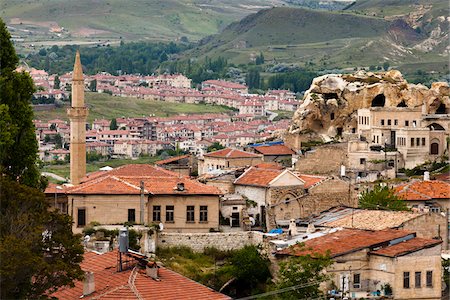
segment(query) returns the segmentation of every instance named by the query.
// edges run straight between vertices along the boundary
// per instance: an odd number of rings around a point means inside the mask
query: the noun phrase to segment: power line
[[[314,282],[309,282],[311,283],[297,285],[285,288],[260,294],[250,296],[242,298],[236,299],[237,300],[246,300],[255,299],[278,294],[283,293],[289,291],[295,291],[295,290],[311,286],[316,285],[321,283],[321,281],[312,281]],[[311,300],[316,300],[325,299],[324,297],[320,297],[318,298],[313,298],[315,299],[309,298],[303,298],[306,300],[306,299]]]

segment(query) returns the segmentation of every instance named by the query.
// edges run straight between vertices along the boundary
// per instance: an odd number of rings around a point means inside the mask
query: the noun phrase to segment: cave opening
[[[323,96],[325,100],[334,99],[338,99],[338,97],[337,93],[324,93]]]
[[[404,100],[403,100],[396,106],[399,107],[407,107],[407,106]]]
[[[376,96],[372,101],[371,107],[384,107],[385,105],[385,98],[384,94],[380,94]]]
[[[437,108],[436,113],[437,114],[446,114],[446,107],[444,103],[440,103],[440,106]]]

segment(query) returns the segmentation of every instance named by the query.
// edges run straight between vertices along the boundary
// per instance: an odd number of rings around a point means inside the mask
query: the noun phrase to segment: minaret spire
[[[81,180],[86,174],[86,146],[85,142],[86,130],[86,120],[88,112],[84,102],[84,82],[80,54],[78,50],[77,50],[75,58],[72,81],[72,98],[71,107],[67,111],[70,121],[71,134],[70,137],[70,182],[75,185],[79,184]]]

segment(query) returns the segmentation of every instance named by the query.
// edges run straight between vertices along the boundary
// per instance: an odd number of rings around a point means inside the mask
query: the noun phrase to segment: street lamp
[[[57,185],[55,188],[55,192],[54,205],[56,211],[57,208],[57,190],[63,190],[63,189],[62,187]]]

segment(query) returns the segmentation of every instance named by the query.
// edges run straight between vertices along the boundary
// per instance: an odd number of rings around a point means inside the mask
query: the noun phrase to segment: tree
[[[59,287],[66,285],[73,285],[73,280],[82,278],[83,274],[79,264],[82,260],[83,248],[81,244],[81,236],[72,234],[72,221],[70,216],[49,211],[44,194],[36,189],[28,187],[6,178],[0,178],[0,199],[1,203],[0,212],[0,258],[0,271],[1,299],[37,299],[45,293],[54,291]]]
[[[405,211],[409,210],[405,202],[398,197],[395,193],[393,189],[386,186],[376,185],[373,190],[367,190],[363,192],[359,201],[359,207],[366,209],[383,210]]]
[[[279,279],[278,289],[293,287],[300,285],[305,285],[301,288],[280,294],[280,299],[296,299],[317,298],[323,295],[319,288],[320,283],[325,282],[328,278],[326,274],[322,271],[333,263],[328,254],[316,254],[309,254],[290,258],[287,262],[280,263]]]
[[[207,152],[211,152],[219,150],[226,148],[218,142],[214,142],[214,143],[209,146],[208,145]]]
[[[60,89],[60,81],[59,76],[56,75],[54,81],[54,89]]]
[[[388,70],[390,66],[389,61],[388,63],[387,61],[383,63],[383,67],[386,72]]]
[[[260,72],[256,69],[253,69],[249,70],[246,76],[246,82],[248,87],[251,88],[260,88],[261,83]]]
[[[38,146],[34,131],[35,129],[32,121],[33,117],[33,112],[30,104],[34,91],[33,82],[30,76],[24,72],[19,73],[15,71],[18,63],[18,59],[10,39],[10,35],[1,19],[0,20],[0,110],[1,127],[9,129],[6,131],[2,130],[0,133],[0,171],[2,175],[32,187],[41,187],[42,181],[36,163]]]
[[[261,51],[259,55],[259,56],[256,57],[255,64],[258,65],[264,64],[265,60],[264,61],[264,57]]]
[[[113,118],[110,123],[110,130],[116,130],[118,129],[117,120],[114,118]]]
[[[54,136],[54,138],[55,148],[57,149],[62,148],[63,144],[63,141],[62,137],[59,133]]]
[[[91,81],[89,85],[89,87],[90,91],[95,92],[97,91],[97,80],[95,79]]]

